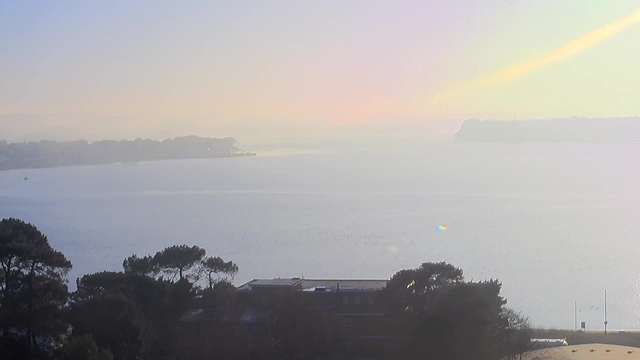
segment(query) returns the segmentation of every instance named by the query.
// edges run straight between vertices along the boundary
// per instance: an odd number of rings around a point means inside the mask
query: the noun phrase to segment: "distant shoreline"
[[[115,164],[131,164],[143,162],[167,160],[229,158],[234,157],[256,156],[256,153],[239,149],[235,146],[236,140],[230,137],[224,138],[203,138],[195,136],[187,136],[162,140],[136,139],[132,141],[126,140],[117,141],[113,140],[105,140],[89,143],[83,140],[68,142],[45,141],[22,143],[9,143],[5,141],[0,141],[0,171],[33,169],[54,168],[69,166],[104,165]]]

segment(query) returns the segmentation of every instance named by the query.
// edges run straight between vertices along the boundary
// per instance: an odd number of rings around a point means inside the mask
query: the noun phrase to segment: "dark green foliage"
[[[32,289],[30,281],[18,281],[19,286],[13,295],[14,305],[8,322],[15,328],[27,328],[30,324],[31,328],[30,334],[32,346],[36,353],[47,351],[51,341],[60,341],[67,330],[67,324],[64,320],[64,308],[68,299],[68,287],[61,279],[37,275],[33,277]],[[47,339],[44,350],[41,344],[45,337]],[[36,341],[36,337],[40,338],[40,341]]]
[[[176,319],[180,317],[181,314],[188,310],[191,304],[192,300],[196,294],[196,290],[191,282],[185,279],[182,279],[172,285],[171,291],[172,306],[172,310]]]
[[[73,319],[72,324],[81,319],[86,312],[91,313],[95,307],[101,307],[105,299],[116,297],[126,300],[130,305],[130,319],[134,319],[138,330],[140,342],[132,343],[132,347],[138,346],[138,354],[144,358],[154,359],[159,357],[163,357],[180,352],[180,332],[178,319],[188,309],[195,294],[192,284],[185,280],[174,283],[157,279],[134,273],[110,272],[103,272],[84,276],[77,281],[78,288],[73,297],[74,301],[70,313]],[[118,351],[111,348],[111,344],[102,343],[103,337],[98,337],[94,332],[90,332],[95,337],[99,345],[111,350],[117,356]],[[116,328],[111,327],[104,330],[107,334]]]
[[[236,331],[242,327],[238,321],[240,314],[235,309],[235,288],[221,278],[208,292],[201,292],[194,284],[202,270],[202,262],[206,253],[204,249],[194,246],[181,245],[168,247],[152,256],[139,257],[134,255],[126,259],[123,263],[124,272],[103,272],[87,275],[77,280],[77,290],[74,294],[70,313],[74,327],[74,335],[91,334],[101,348],[109,349],[117,359],[124,354],[133,354],[141,359],[201,359],[218,352],[220,347],[228,350],[224,344],[207,344],[212,340],[207,333],[194,332],[193,325],[185,329],[179,318],[193,307],[206,307],[218,315],[206,324],[207,331],[219,331],[219,337],[228,336],[231,343],[238,335],[241,339],[244,333]],[[128,314],[123,323],[102,329],[92,329],[82,322],[85,313],[103,313],[115,305],[114,311]],[[130,343],[126,350],[111,348],[117,345],[105,341],[107,334],[117,330],[119,326],[130,330],[129,337],[137,340]],[[216,272],[234,275],[237,271],[237,266],[231,262],[222,262],[221,266],[213,268]],[[230,334],[226,331],[229,323],[222,323],[222,319],[236,319],[236,330]],[[129,304],[125,312],[117,307],[113,298],[119,298]],[[122,334],[114,333],[112,337],[121,338]],[[108,299],[108,307],[103,306]],[[235,349],[245,349],[236,345]]]
[[[463,274],[462,270],[444,262],[438,263],[424,263],[418,268],[399,271],[390,279],[382,295],[381,299],[387,303],[389,307],[389,312],[394,315],[409,315],[416,319],[423,315],[430,303],[431,297],[435,290],[444,286],[457,283],[463,281]]]
[[[59,252],[51,248],[46,237],[36,227],[21,220],[11,218],[0,221],[0,277],[2,290],[0,306],[0,318],[3,334],[11,334],[24,342],[24,357],[36,357],[50,341],[41,341],[42,337],[53,338],[59,336],[64,329],[61,317],[61,310],[66,302],[67,292],[64,277],[71,268],[71,263]]]
[[[423,263],[420,268],[400,271],[392,277],[382,295],[381,300],[386,303],[391,313],[404,323],[407,330],[408,341],[402,352],[403,357],[407,359],[439,359],[462,360],[473,359],[482,360],[511,359],[529,349],[531,339],[527,320],[505,307],[506,301],[500,296],[501,284],[493,280],[481,282],[464,282],[462,271],[447,263]]]
[[[113,356],[109,350],[103,348],[99,348],[95,341],[91,335],[84,335],[82,336],[74,336],[69,338],[65,341],[58,357],[61,360],[114,360]]]
[[[229,281],[238,271],[238,265],[218,257],[205,258],[205,250],[197,246],[175,245],[145,257],[131,256],[123,262],[124,272],[99,272],[76,279],[77,289],[70,297],[64,278],[71,265],[64,256],[50,247],[46,237],[33,226],[17,219],[5,219],[0,222],[0,247],[1,319],[4,336],[0,343],[0,358],[23,359],[92,360],[306,359],[331,358],[340,348],[340,330],[333,303],[307,296],[308,292],[276,292],[252,297],[248,303]],[[405,342],[393,356],[409,359],[486,360],[514,360],[530,349],[531,332],[527,319],[505,307],[506,301],[500,295],[501,285],[498,281],[464,282],[462,270],[446,263],[424,263],[419,268],[400,271],[393,276],[376,301],[387,307],[390,318],[388,332]],[[196,285],[200,275],[205,275],[208,286],[202,289]]]
[[[135,254],[123,260],[123,268],[126,273],[131,273],[143,275],[151,276],[155,275],[159,271],[151,256],[147,256],[140,258]]]
[[[242,358],[246,353],[246,335],[239,319],[241,313],[235,302],[235,288],[224,279],[237,273],[239,267],[230,261],[226,262],[217,257],[203,261],[206,251],[196,246],[170,246],[152,256],[138,257],[134,254],[123,262],[124,272],[102,272],[86,275],[76,281],[77,289],[70,298],[64,277],[71,267],[70,262],[60,253],[51,248],[46,237],[33,226],[18,219],[5,219],[0,222],[0,274],[1,292],[0,311],[3,334],[11,334],[0,339],[0,358],[30,359],[51,358],[66,360],[84,359],[105,360],[142,360],[218,358],[223,352],[227,358]],[[209,330],[215,330],[224,343],[212,343],[207,334],[192,332],[193,328],[185,329],[179,318],[194,306],[205,306],[217,315],[205,325]],[[194,283],[205,267],[209,285],[207,292],[202,292]],[[56,349],[55,343],[63,345]],[[154,278],[159,273],[161,278]]]
[[[144,317],[140,308],[135,302],[121,294],[110,294],[91,298],[87,300],[76,302],[71,306],[70,317],[70,322],[73,328],[73,336],[92,335],[98,347],[110,350],[115,359],[130,360],[140,359],[149,352],[153,337],[153,329]]]
[[[0,337],[0,359],[27,359],[27,353],[26,346],[25,342],[16,336],[9,336],[7,337]]]
[[[220,324],[223,318],[234,311],[235,288],[229,283],[222,281],[218,282],[211,292],[198,294],[199,289],[191,282],[198,278],[189,271],[196,270],[206,252],[197,246],[190,247],[182,245],[169,247],[151,256],[140,258],[134,255],[123,262],[124,272],[103,272],[86,275],[77,280],[77,290],[74,294],[70,313],[74,327],[74,335],[91,334],[101,348],[109,349],[116,359],[125,354],[133,354],[143,359],[199,359],[196,354],[214,354],[220,345],[204,345],[211,340],[207,334],[193,333],[192,328],[185,330],[179,321],[180,317],[193,307],[208,307],[218,313],[216,320],[207,324],[209,330],[217,329],[221,334],[226,334],[225,329],[228,324]],[[122,323],[101,329],[91,329],[81,321],[86,314],[95,312],[99,314],[110,309],[127,314]],[[114,333],[121,327],[129,330],[129,338],[138,340],[130,343],[126,350],[111,348],[117,345],[105,341],[107,333],[116,338],[121,338],[123,334]],[[128,306],[124,309],[118,308],[120,303],[113,301],[114,297],[127,302]],[[231,271],[237,271],[237,266],[231,262],[223,263]],[[163,273],[163,277],[157,279],[150,276],[158,272]],[[171,275],[178,276],[178,281],[169,281]],[[238,313],[229,318],[239,319]],[[116,313],[107,313],[107,317]]]
[[[460,283],[443,287],[437,290],[432,298],[433,300],[418,323],[411,331],[410,357],[420,354],[429,359],[440,359],[463,360],[470,359],[487,360],[498,359],[497,338],[500,329],[505,326],[504,319],[500,316],[504,301],[499,295],[500,285],[496,282],[484,282],[482,283]]]
[[[104,272],[86,275],[76,281],[77,285],[77,289],[73,296],[76,303],[107,295],[122,295],[132,300],[142,308],[144,312],[150,315],[155,315],[156,312],[164,311],[170,305],[171,299],[172,287],[170,283],[154,279],[147,276],[132,273],[110,272]]]
[[[209,257],[201,261],[201,270],[207,277],[209,288],[213,288],[216,283],[222,280],[226,280],[226,278],[221,278],[220,274],[226,275],[232,278],[236,275],[239,269],[238,266],[231,261],[225,262],[222,258],[218,257]],[[216,278],[213,278],[215,274]]]
[[[174,279],[177,274],[179,280],[181,280],[188,276],[193,280],[197,280],[197,274],[185,274],[191,269],[202,261],[206,254],[205,250],[195,245],[190,247],[186,245],[174,245],[156,253],[153,259],[153,264],[170,277]]]

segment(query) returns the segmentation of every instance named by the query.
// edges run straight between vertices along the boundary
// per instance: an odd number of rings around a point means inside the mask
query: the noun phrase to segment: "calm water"
[[[236,283],[259,277],[287,276],[365,278],[388,278],[397,270],[416,266],[425,261],[448,261],[464,269],[467,279],[500,278],[508,304],[530,316],[537,326],[573,328],[573,303],[578,300],[579,318],[590,329],[602,328],[603,290],[608,290],[610,328],[640,328],[640,143],[592,143],[588,144],[489,145],[435,144],[394,150],[342,150],[246,158],[173,161],[119,165],[0,172],[0,217],[18,217],[36,224],[74,264],[69,282],[86,273],[121,269],[122,259],[134,253],[145,255],[172,244],[199,244],[212,254],[235,261],[240,267]],[[437,231],[437,225],[448,225],[447,231]]]

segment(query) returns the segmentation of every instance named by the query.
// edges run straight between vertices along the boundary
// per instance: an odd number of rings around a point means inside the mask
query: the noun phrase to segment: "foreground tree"
[[[417,325],[410,331],[410,342],[408,358],[416,358],[420,356],[430,359],[461,359],[493,360],[501,358],[498,351],[500,342],[498,337],[500,329],[505,326],[504,318],[500,316],[505,302],[499,295],[500,284],[493,281],[478,283],[460,283],[443,287],[435,292],[431,305],[426,309],[425,316],[419,319]]]
[[[67,329],[68,325],[64,317],[64,309],[68,300],[68,288],[62,279],[54,279],[43,276],[36,276],[28,281],[20,282],[20,286],[14,294],[15,305],[12,311],[12,318],[9,323],[14,324],[13,330],[26,328],[24,342],[30,352],[29,343],[36,354],[49,353],[53,341],[60,342]]]
[[[447,263],[441,262],[439,263],[423,263],[420,267],[413,269],[402,270],[398,272],[390,279],[381,296],[383,301],[388,305],[388,311],[393,315],[416,319],[422,316],[429,306],[431,301],[432,296],[436,290],[445,286],[462,282],[464,278],[462,270]]]
[[[56,336],[54,333],[44,334],[38,334],[37,330],[43,331],[47,328],[41,320],[41,326],[36,327],[36,314],[45,315],[58,319],[62,307],[66,301],[67,292],[64,277],[71,268],[71,264],[62,253],[54,250],[50,245],[46,236],[34,226],[21,220],[10,218],[0,221],[0,277],[2,289],[2,298],[0,310],[3,334],[15,334],[24,340],[26,357],[31,357],[32,347],[38,347],[37,336],[42,335]]]
[[[401,271],[394,275],[381,295],[381,300],[387,303],[390,314],[404,324],[408,341],[400,354],[407,359],[443,359],[460,360],[471,359],[484,360],[511,359],[527,350],[530,339],[527,321],[519,315],[505,308],[506,300],[500,296],[501,284],[497,281],[465,282],[461,270],[447,263],[424,263],[419,268]]]
[[[144,317],[140,308],[137,304],[123,295],[108,294],[72,304],[70,312],[70,320],[73,330],[72,337],[91,336],[99,348],[108,350],[115,359],[130,360],[135,360],[143,358],[150,352],[154,334],[153,329]]]
[[[120,331],[123,327],[135,330],[133,334],[139,341],[128,343],[126,353],[160,359],[180,353],[182,340],[178,320],[183,313],[188,310],[194,297],[192,285],[186,281],[171,282],[133,273],[113,272],[102,272],[83,276],[77,280],[77,290],[73,295],[73,301],[70,308],[70,315],[74,336],[88,334],[94,337],[98,345],[102,348],[109,349],[117,359],[125,350],[113,348],[114,344],[104,339],[119,338],[123,336]],[[109,310],[109,307],[115,307],[115,313],[108,313],[117,317],[118,307],[127,309],[127,318],[122,318],[123,324],[110,326],[93,325],[84,322],[87,314],[102,314]],[[110,316],[105,316],[107,320],[104,325],[113,320]],[[120,303],[112,299],[120,299]]]
[[[58,357],[62,360],[113,360],[113,356],[109,350],[99,348],[92,336],[88,335],[71,337],[65,341]]]
[[[77,303],[109,295],[121,295],[134,301],[148,316],[159,316],[170,306],[171,288],[171,283],[164,281],[159,281],[150,277],[138,274],[117,272],[109,272],[105,271],[97,273],[85,275],[76,281],[77,289],[73,296],[73,303]]]
[[[207,277],[209,288],[212,290],[215,284],[222,280],[227,280],[226,278],[219,276],[222,274],[226,275],[232,278],[236,275],[239,269],[238,266],[231,261],[225,262],[222,258],[218,257],[208,257],[201,262],[202,271]]]

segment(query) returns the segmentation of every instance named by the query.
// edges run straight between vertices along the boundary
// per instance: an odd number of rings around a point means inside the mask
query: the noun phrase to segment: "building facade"
[[[258,339],[265,330],[260,324],[264,324],[267,316],[270,323],[277,323],[280,317],[286,317],[280,313],[267,310],[284,303],[290,304],[285,299],[297,299],[295,304],[286,306],[302,308],[298,314],[303,313],[307,318],[303,321],[313,327],[313,346],[319,346],[322,357],[352,359],[392,359],[405,338],[401,327],[385,314],[385,307],[379,299],[379,295],[386,285],[387,280],[321,279],[277,278],[275,279],[255,279],[237,287],[236,293],[237,301],[243,308],[242,322],[252,338]],[[308,329],[288,325],[300,333]],[[280,336],[284,338],[286,334]]]

